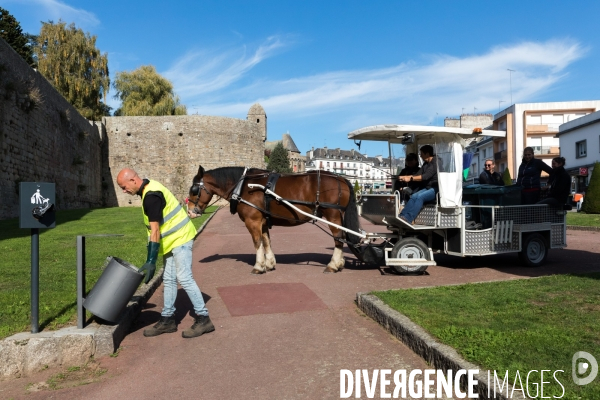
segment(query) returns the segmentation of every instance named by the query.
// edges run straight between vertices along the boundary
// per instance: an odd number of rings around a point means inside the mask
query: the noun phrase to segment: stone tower
[[[252,121],[259,125],[259,129],[262,134],[262,140],[266,142],[267,136],[267,117],[265,112],[263,108],[259,103],[256,103],[251,106],[247,115],[247,120]]]

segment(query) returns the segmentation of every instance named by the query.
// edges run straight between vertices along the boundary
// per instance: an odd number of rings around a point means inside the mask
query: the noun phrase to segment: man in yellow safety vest
[[[145,273],[145,283],[148,283],[155,273],[157,259],[160,246],[162,245],[164,257],[164,272],[163,276],[164,290],[164,305],[160,319],[157,324],[144,330],[144,336],[148,337],[177,331],[177,323],[174,317],[178,281],[188,295],[193,305],[196,316],[192,327],[182,332],[183,338],[190,338],[214,331],[214,326],[210,319],[202,294],[192,275],[192,246],[196,231],[186,212],[171,192],[159,182],[146,179],[141,179],[133,169],[125,168],[118,173],[117,183],[124,193],[141,196],[144,222],[148,231],[147,261],[138,271]]]

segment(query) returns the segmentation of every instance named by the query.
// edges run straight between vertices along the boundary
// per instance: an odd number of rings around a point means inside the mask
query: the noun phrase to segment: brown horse
[[[292,226],[302,224],[312,220],[283,203],[279,203],[259,188],[249,189],[248,184],[253,183],[265,186],[269,185],[273,191],[302,210],[354,231],[360,231],[359,220],[353,187],[349,181],[335,174],[322,171],[313,171],[301,174],[281,174],[276,181],[268,171],[259,169],[250,169],[244,174],[244,167],[224,167],[206,171],[200,166],[189,192],[188,213],[192,218],[201,215],[215,194],[230,201],[232,214],[236,212],[245,224],[252,237],[256,251],[256,262],[251,273],[258,274],[275,269],[276,261],[271,248],[269,225]],[[357,244],[360,240],[356,235],[346,234],[340,229],[330,226],[335,246],[332,258],[324,272],[337,272],[343,269],[345,262],[342,251],[344,237],[352,244]]]

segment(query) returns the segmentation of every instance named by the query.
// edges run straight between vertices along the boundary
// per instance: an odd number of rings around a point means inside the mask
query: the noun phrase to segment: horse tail
[[[349,199],[343,218],[342,226],[353,231],[358,232],[360,231],[360,226],[359,217],[355,194],[353,185],[346,179],[345,180],[349,189],[350,194]],[[354,244],[358,244],[361,238],[351,233],[345,232],[346,238],[350,243]]]

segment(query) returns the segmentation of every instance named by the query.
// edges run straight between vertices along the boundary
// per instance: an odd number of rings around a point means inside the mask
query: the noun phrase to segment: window
[[[541,125],[542,123],[542,115],[540,114],[529,114],[531,115],[527,115],[526,120],[527,125]]]
[[[584,116],[587,114],[585,113],[576,113],[572,114],[568,114],[567,117],[567,121],[571,121]]]
[[[582,141],[576,142],[576,158],[582,158],[587,156],[587,147],[586,140],[584,140]]]

